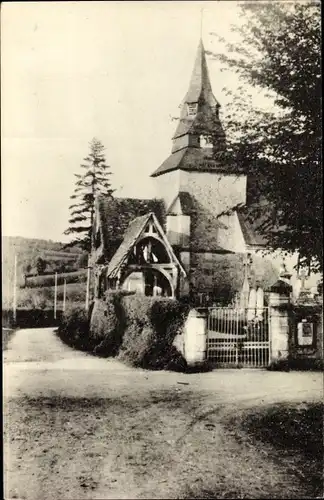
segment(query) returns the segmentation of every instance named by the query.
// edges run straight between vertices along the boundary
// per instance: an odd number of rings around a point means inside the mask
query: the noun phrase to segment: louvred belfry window
[[[198,104],[196,103],[189,103],[188,105],[187,103],[188,114],[189,116],[193,116],[197,114],[197,112]]]

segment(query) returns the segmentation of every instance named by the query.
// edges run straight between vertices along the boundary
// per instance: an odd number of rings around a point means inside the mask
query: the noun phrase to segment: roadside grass
[[[7,350],[9,341],[10,341],[14,334],[16,330],[14,329],[6,328],[2,328],[2,349],[3,351]]]
[[[123,388],[117,384],[108,397],[24,397],[9,401],[5,409],[5,421],[10,422],[10,435],[6,430],[5,437],[9,440],[12,459],[8,469],[18,471],[10,478],[9,495],[36,500],[44,498],[153,498],[168,499],[239,498],[313,498],[304,494],[311,491],[304,487],[304,478],[300,473],[304,464],[295,460],[296,449],[286,454],[291,460],[281,461],[282,445],[279,450],[273,439],[281,439],[275,428],[279,421],[274,410],[258,408],[243,413],[239,419],[240,407],[234,408],[235,420],[227,406],[215,404],[215,396],[208,402],[205,395],[185,387],[167,387],[162,383],[160,388],[131,385]],[[244,433],[257,431],[264,436],[264,426],[270,425],[273,430],[266,433],[271,442],[263,445],[256,436],[255,441],[244,438]],[[311,417],[304,418],[298,440],[306,439],[310,444],[315,438],[309,424]],[[281,412],[288,430],[293,415],[297,418],[292,406],[287,418],[286,405],[282,405]],[[312,410],[312,417],[318,420],[318,407]],[[205,413],[206,404],[211,410]]]
[[[262,447],[263,454],[295,474],[304,484],[309,498],[323,498],[323,468],[324,462],[323,455],[324,451],[323,440],[323,427],[324,405],[320,403],[310,403],[303,402],[286,404],[281,403],[240,413],[234,418],[227,421],[226,426],[239,441],[249,440],[255,446]]]

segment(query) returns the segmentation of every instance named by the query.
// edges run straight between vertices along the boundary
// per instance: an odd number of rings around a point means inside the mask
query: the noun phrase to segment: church
[[[249,215],[254,206],[248,204],[247,187],[247,177],[234,166],[216,158],[215,149],[221,153],[226,150],[226,138],[219,115],[220,105],[213,93],[203,43],[200,39],[188,90],[181,104],[180,117],[172,141],[171,154],[151,174],[155,187],[156,198],[148,199],[98,197],[96,201],[93,232],[92,266],[95,278],[95,296],[99,298],[106,289],[120,289],[133,290],[146,295],[158,295],[171,297],[194,296],[213,298],[224,297],[228,301],[248,287],[266,289],[278,279],[278,257],[266,258],[259,253],[266,248],[266,243],[256,229],[260,221],[251,222]]]

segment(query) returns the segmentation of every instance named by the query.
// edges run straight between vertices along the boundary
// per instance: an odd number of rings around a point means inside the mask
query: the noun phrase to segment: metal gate
[[[270,317],[268,308],[250,309],[240,309],[224,307],[211,307],[208,311],[207,359],[216,366],[231,367],[231,366],[254,367],[266,367],[270,361]]]

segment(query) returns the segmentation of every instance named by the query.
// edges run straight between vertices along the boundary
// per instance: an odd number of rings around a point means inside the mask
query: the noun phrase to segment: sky
[[[88,143],[95,136],[104,144],[107,161],[113,174],[111,179],[117,195],[142,198],[156,196],[150,175],[171,152],[171,138],[177,124],[171,119],[179,114],[179,106],[187,90],[201,32],[206,50],[217,50],[217,41],[210,33],[214,31],[235,43],[229,26],[239,23],[239,5],[229,1],[199,2],[126,2],[11,2],[2,4],[1,27],[2,34],[1,53],[2,189],[2,234],[67,241],[63,233],[68,224],[70,197],[74,187],[74,174],[80,170],[80,164],[88,152]],[[226,103],[225,86],[237,85],[235,78],[222,73],[217,62],[211,59],[209,69],[214,95],[223,107]],[[203,7],[203,20],[201,29],[201,11]]]

